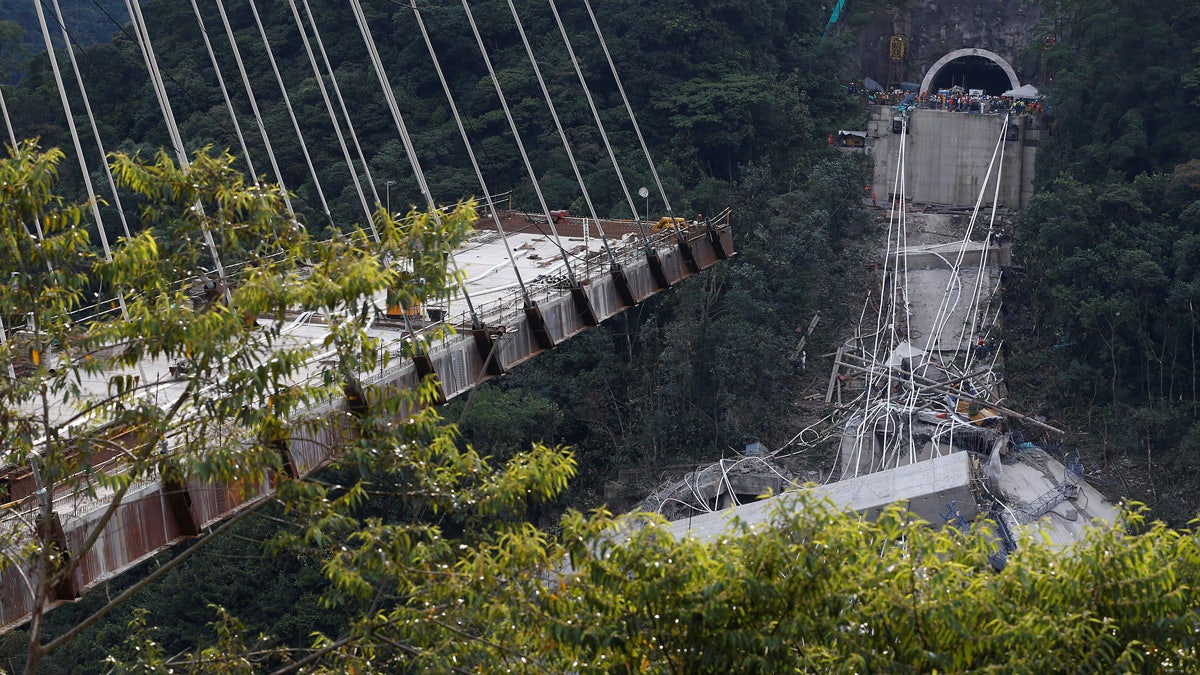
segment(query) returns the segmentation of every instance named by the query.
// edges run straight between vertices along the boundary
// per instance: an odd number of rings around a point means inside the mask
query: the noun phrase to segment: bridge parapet
[[[51,505],[64,550],[81,558],[71,578],[54,600],[54,604],[70,601],[176,543],[193,536],[274,494],[274,479],[270,475],[255,483],[227,484],[154,475],[138,477],[108,521],[103,520],[113,492],[95,480],[97,473],[120,475],[124,462],[119,453],[56,489]],[[584,267],[579,283],[595,321],[603,321],[628,308],[627,293],[637,303],[727,258],[734,253],[728,209],[715,219],[680,230],[655,233],[647,243],[628,236],[614,252],[620,276],[606,257]],[[484,324],[482,342],[465,312],[433,323],[418,332],[418,336],[450,328],[427,345],[427,367],[438,379],[444,399],[452,398],[545,351],[525,310],[523,296],[512,290],[476,308]],[[21,551],[33,535],[31,524],[38,520],[39,500],[32,488],[15,495],[0,517],[0,545],[11,564],[0,569],[0,632],[14,628],[30,618],[33,600],[30,570]],[[296,475],[305,476],[327,464],[355,433],[345,398],[322,400],[295,414],[295,426],[280,444],[285,466]],[[538,309],[552,346],[594,325],[587,319],[569,285],[551,273],[532,287],[530,297]],[[389,353],[389,361],[359,375],[359,383],[368,401],[393,389],[412,389],[422,380],[418,362],[401,356],[412,336],[400,327],[383,326],[374,330]],[[326,367],[317,360],[308,377],[325,377]],[[85,543],[99,527],[95,545],[85,548]],[[12,485],[12,469],[6,479]]]

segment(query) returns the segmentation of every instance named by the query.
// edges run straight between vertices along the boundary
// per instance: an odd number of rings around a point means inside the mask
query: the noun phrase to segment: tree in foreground
[[[229,485],[275,483],[275,498],[292,523],[270,544],[278,555],[301,553],[321,561],[326,587],[321,602],[351,618],[336,633],[314,635],[308,645],[285,645],[249,632],[237,618],[216,607],[213,641],[191,653],[168,655],[154,642],[155,615],[138,612],[126,646],[112,645],[111,672],[618,672],[1039,672],[1110,671],[1196,672],[1200,543],[1195,533],[1146,524],[1138,511],[1065,552],[1029,540],[1000,573],[990,568],[987,532],[936,531],[893,508],[872,523],[799,494],[767,530],[734,529],[716,543],[676,538],[650,515],[615,519],[606,513],[568,514],[555,535],[533,528],[524,516],[529,505],[559,495],[575,470],[570,453],[537,445],[496,467],[470,447],[428,405],[430,389],[367,396],[366,410],[311,419],[303,413],[311,404],[342,396],[355,373],[390,357],[364,333],[376,297],[390,289],[410,302],[449,283],[443,251],[458,240],[473,216],[467,207],[437,218],[415,213],[399,222],[379,214],[380,244],[356,231],[334,242],[314,242],[287,216],[277,190],[243,184],[225,157],[202,155],[186,170],[167,159],[114,158],[117,174],[143,198],[145,231],[118,244],[111,260],[90,251],[83,210],[53,195],[56,154],[26,145],[0,163],[5,284],[0,291],[6,329],[0,429],[7,464],[35,468],[46,494],[78,491],[120,501],[139,478],[164,476]],[[6,505],[10,540],[5,563],[27,568],[38,599],[30,625],[29,668],[79,631],[44,636],[42,617],[73,565],[50,536],[44,504]],[[330,468],[314,477],[290,477],[274,442],[303,424],[351,425],[353,432]],[[197,301],[176,283],[185,278],[210,279],[209,234],[239,277]],[[299,308],[326,313],[330,333],[322,345],[296,344],[280,326]],[[185,362],[187,368],[168,397],[136,377],[137,362],[149,358]],[[96,291],[125,301],[120,321],[79,312]],[[430,284],[413,286],[387,260],[408,260]],[[82,383],[104,377],[103,396],[88,395]],[[127,430],[122,445],[114,454],[114,430]],[[311,377],[314,355],[329,365]]]
[[[141,230],[102,253],[92,247],[86,205],[68,203],[55,193],[60,151],[39,151],[31,140],[0,161],[0,304],[5,330],[0,356],[0,447],[9,477],[25,473],[37,486],[29,495],[3,499],[4,566],[26,578],[33,599],[26,670],[34,671],[42,657],[73,637],[109,607],[60,636],[44,636],[44,612],[75,593],[81,558],[119,524],[113,515],[146,482],[210,485],[251,496],[272,487],[289,509],[313,517],[305,544],[352,546],[370,533],[388,540],[389,551],[421,556],[419,541],[438,541],[427,526],[350,525],[336,515],[364,501],[381,476],[402,475],[404,483],[393,483],[398,499],[419,514],[444,512],[473,491],[476,511],[499,510],[524,501],[526,493],[565,483],[571,458],[542,448],[516,458],[509,472],[493,477],[477,455],[458,452],[452,430],[438,427],[430,386],[373,397],[364,416],[339,411],[312,416],[305,411],[358,390],[358,375],[422,347],[410,344],[389,352],[366,332],[385,299],[412,306],[450,285],[444,252],[462,240],[475,216],[469,203],[436,214],[376,215],[377,243],[359,228],[331,241],[314,241],[288,212],[277,187],[245,183],[226,156],[201,152],[184,168],[162,154],[150,159],[113,155],[114,175],[141,201]],[[295,475],[279,447],[295,431],[325,425],[350,431],[342,462],[355,467],[359,478],[342,488]],[[61,506],[89,499],[108,504],[77,541],[64,545]],[[288,326],[304,311],[322,317],[326,337],[314,341],[291,338]],[[355,593],[356,581],[341,575],[334,587]],[[170,363],[171,376],[151,376]]]

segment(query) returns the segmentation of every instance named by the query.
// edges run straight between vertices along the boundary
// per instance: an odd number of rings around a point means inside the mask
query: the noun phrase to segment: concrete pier
[[[907,136],[893,132],[893,118],[901,114],[892,106],[873,106],[867,132],[866,147],[874,162],[873,187],[882,206],[895,191],[896,161],[900,139],[904,138],[907,157],[905,183],[906,198],[919,203],[974,205],[978,199],[1001,132],[1005,135],[1002,152],[996,159],[1002,163],[999,192],[996,200],[1000,206],[1015,210],[1025,207],[1033,196],[1034,165],[1041,132],[1039,118],[1029,115],[1012,116],[1006,129],[1003,114],[984,114],[918,109],[910,111]],[[984,203],[989,205],[995,193],[995,184],[990,181],[984,192]]]

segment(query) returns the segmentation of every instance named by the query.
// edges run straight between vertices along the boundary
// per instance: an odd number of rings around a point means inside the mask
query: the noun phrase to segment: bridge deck
[[[637,224],[613,221],[604,223],[620,272],[615,272],[592,223],[586,228],[575,218],[559,230],[585,301],[565,281],[565,267],[557,243],[532,222],[507,234],[521,276],[538,311],[532,314],[527,309],[503,241],[496,232],[481,229],[454,253],[455,262],[467,275],[467,291],[493,345],[491,365],[472,330],[464,297],[447,298],[441,322],[424,315],[417,332],[445,326],[456,330],[432,343],[427,356],[447,400],[563,341],[599,322],[650,296],[732,255],[733,247],[727,212],[722,219],[685,229],[682,245],[671,232],[653,233],[648,246],[632,234]],[[79,550],[113,497],[82,477],[74,483],[63,483],[52,497],[52,508],[61,521],[65,545],[80,562],[72,585],[80,594],[248,506],[270,497],[274,490],[269,480],[260,485],[227,485],[190,480],[167,487],[158,476],[141,480],[132,487],[91,550]],[[286,450],[293,467],[303,476],[327,463],[352,430],[329,425],[298,425],[288,440]],[[0,528],[10,559],[19,559],[18,549],[31,538],[38,502],[31,489],[20,495],[16,485],[29,486],[28,476],[11,467],[7,478],[13,498],[0,515]],[[27,621],[32,607],[28,566],[17,563],[0,570],[0,632]],[[422,377],[413,359],[392,358],[387,366],[359,374],[360,383],[379,392],[416,385]],[[168,402],[181,394],[186,380],[171,372],[172,364],[159,359],[139,364],[143,376],[158,383],[147,394]],[[292,344],[323,340],[325,328],[319,315],[300,313],[283,329]],[[401,321],[379,320],[369,330],[388,347],[410,336]],[[347,407],[346,399],[327,400],[304,414],[318,418]],[[102,394],[108,385],[101,377],[85,381],[87,390]],[[119,458],[91,469],[106,472],[120,472]],[[315,377],[322,369],[317,359],[309,369]]]

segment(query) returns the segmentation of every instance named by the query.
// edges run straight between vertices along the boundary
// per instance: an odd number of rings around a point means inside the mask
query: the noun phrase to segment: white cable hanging
[[[911,321],[907,243],[907,199],[902,199],[900,204],[901,226],[898,230],[897,253],[897,273],[903,275],[903,291],[898,285],[894,288],[893,309],[893,326],[897,324],[899,310],[903,307],[904,317],[904,341],[911,346]],[[898,462],[900,441],[906,438],[909,446],[909,463],[916,462],[916,449],[911,431],[916,402],[915,364],[911,363],[908,369],[908,391],[905,397],[908,401],[900,408],[907,416],[907,427],[909,433],[896,435],[896,456]],[[901,164],[901,195],[907,195],[907,175],[906,164]],[[907,136],[909,120],[907,112],[903,118],[903,136]],[[889,368],[889,386],[891,372]]]
[[[271,47],[263,24],[255,0],[249,0],[249,5],[256,25],[263,42],[270,66],[280,90],[282,98],[298,139],[301,150],[315,187],[321,207],[331,227],[336,229],[318,174],[310,156],[305,139],[295,115],[285,83],[275,61]]]
[[[920,402],[917,380],[918,372],[912,368],[901,374],[877,368],[893,346],[903,338],[915,339],[912,334],[908,260],[904,253],[907,249],[907,138],[908,120],[906,116],[896,151],[893,198],[888,217],[887,249],[875,317],[875,332],[869,336],[859,334],[859,341],[872,338],[873,346],[864,343],[865,385],[856,402],[862,401],[861,411],[847,421],[838,454],[848,466],[844,476],[859,475],[918,461],[920,449],[912,432],[918,413],[942,403]],[[970,331],[974,333],[977,322],[987,325],[989,312],[983,304],[983,276],[987,259],[981,256],[979,272],[969,301],[964,296],[963,285],[958,275],[983,198],[989,188],[985,179],[968,231],[959,248],[958,259],[953,262],[934,252],[952,274],[933,320],[925,352],[938,343],[946,324],[962,302],[969,302],[971,317]],[[997,162],[995,152],[986,177],[990,180],[996,167],[991,220],[984,247],[985,252],[993,236],[1000,180],[1003,174],[1003,156]],[[970,423],[951,409],[949,417],[935,428],[934,439],[947,437],[953,447],[955,430]],[[968,375],[973,354],[968,349],[965,367],[955,381],[962,381],[961,387],[971,388],[973,375]],[[898,396],[890,393],[894,381],[904,381],[908,390]],[[868,453],[878,432],[884,435],[884,444]],[[859,322],[860,334],[869,308],[865,304]],[[947,374],[953,376],[957,364],[944,365]],[[940,456],[942,445],[935,444],[932,451]],[[854,453],[854,457],[843,456],[843,450]],[[998,355],[993,356],[991,367],[995,365]],[[885,393],[876,392],[886,386]]]
[[[873,370],[873,365],[878,363],[883,357],[881,350],[884,345],[880,342],[887,326],[884,321],[885,309],[889,302],[888,283],[888,271],[889,263],[896,255],[892,245],[893,237],[898,237],[897,231],[902,225],[897,208],[897,200],[903,201],[901,176],[905,159],[905,142],[907,134],[902,132],[897,151],[896,170],[892,194],[896,196],[889,206],[887,245],[881,277],[881,281],[872,350],[867,361],[869,372],[865,373],[866,386],[864,393],[864,413],[863,420],[856,435],[854,450],[855,457],[854,476],[860,475],[862,454],[867,425],[874,416],[871,411],[878,405],[876,387],[876,374]],[[886,331],[888,338],[888,347],[889,352],[894,339],[893,331]],[[892,265],[893,289],[895,285],[894,279],[897,272],[894,263]]]
[[[1000,186],[1002,181],[1004,162],[1004,153],[1000,152],[999,161],[997,167],[992,206],[988,226],[988,230],[983,243],[970,312],[971,319],[969,332],[965,323],[959,338],[960,344],[965,340],[976,335],[976,323],[982,299],[983,282],[987,267],[986,263],[993,236],[998,205]],[[965,369],[970,371],[970,365],[973,361],[974,350],[968,348]],[[1001,127],[1006,131],[1008,124],[1007,114]]]
[[[376,205],[382,204],[366,158],[354,128],[348,108],[342,96],[333,67],[326,52],[318,27],[307,0],[302,0],[303,5],[326,70],[329,72],[330,82],[347,125],[347,129],[354,145]]]
[[[619,184],[638,226],[640,235],[644,245],[649,248],[649,240],[644,222],[636,207],[636,203],[633,199],[609,138],[606,132],[598,110],[556,6],[555,0],[550,0],[550,5],[574,68],[583,90],[593,117],[601,136],[608,155],[618,179]]]
[[[131,238],[131,234],[121,198],[118,192],[107,158],[96,121],[84,83],[65,24],[59,0],[52,0],[58,22],[62,32],[65,48],[70,60],[85,109],[96,144],[102,168],[103,167],[125,237]]]
[[[224,100],[235,130],[235,134],[239,143],[250,176],[255,185],[259,185],[259,178],[252,161],[239,121],[213,48],[202,16],[196,0],[191,0],[191,4],[199,26],[201,35]]]
[[[931,333],[926,342],[926,352],[930,349],[940,337],[941,332],[949,320],[948,312],[946,306],[951,285],[958,276],[966,250],[978,216],[986,190],[986,179],[977,198],[967,230],[957,253],[952,270],[952,276],[948,279],[946,288],[932,327]],[[990,175],[1002,145],[1006,130],[1008,117],[1006,115],[1005,121],[986,172],[985,177]]]
[[[281,169],[278,164],[268,135],[248,76],[243,63],[241,55],[225,10],[223,0],[216,0],[215,4],[217,8],[237,66],[255,120],[282,196],[289,214],[295,216],[295,211],[290,199]]]
[[[307,33],[294,0],[288,0],[289,5],[322,98],[324,103],[357,194],[364,212],[365,221],[373,239],[378,242],[379,238],[378,232],[375,226],[372,212],[359,181],[357,172],[345,141],[338,118],[334,110],[311,46]]]
[[[486,66],[494,88],[499,99],[511,132],[515,140],[529,178],[552,233],[556,245],[560,252],[571,286],[578,287],[579,283],[575,275],[566,250],[563,246],[541,189],[540,185],[525,148],[523,141],[512,114],[477,26],[467,0],[462,0],[462,5],[466,14],[477,44]],[[523,29],[518,20],[517,27],[523,34]]]
[[[482,191],[488,213],[501,236],[502,241],[515,274],[524,302],[528,305],[532,304],[532,300],[525,285],[512,249],[500,220],[489,190],[450,88],[443,71],[419,9],[417,8],[415,0],[412,0],[412,9],[427,49],[437,74],[458,129],[467,151],[468,156]],[[482,327],[468,298],[468,305],[472,313],[472,318],[478,328]]]
[[[628,114],[632,125],[640,144],[665,207],[671,220],[676,237],[682,241],[683,236],[674,217],[674,213],[658,173],[647,144],[641,131],[606,42],[595,15],[588,0],[583,0],[605,56],[611,72]]]
[[[136,39],[149,73],[150,80],[164,118],[164,122],[175,151],[180,167],[186,170],[190,164],[177,122],[174,116],[161,74],[159,70],[140,5],[132,0],[125,0],[126,8],[130,15]],[[202,232],[219,277],[225,289],[224,294],[227,302],[233,301],[226,273],[210,230],[204,221]],[[204,219],[203,204],[197,201],[196,208]]]
[[[957,280],[957,275],[961,269],[962,263],[982,205],[983,198],[986,193],[987,180],[990,176],[1003,142],[1004,134],[1002,130],[985,175],[985,180],[982,186],[969,222],[967,232],[961,243],[952,267],[955,273],[953,280]],[[935,323],[937,340],[939,340],[942,332],[949,319],[949,314],[957,307],[943,310],[940,305],[938,317]],[[973,296],[971,303],[976,302]]]
[[[535,57],[512,0],[506,0],[518,29],[521,39],[552,117],[555,126],[592,219],[595,221],[600,234],[603,247],[610,261],[610,265],[616,266],[617,262],[609,243],[579,168],[549,91],[546,85],[539,66]]]

